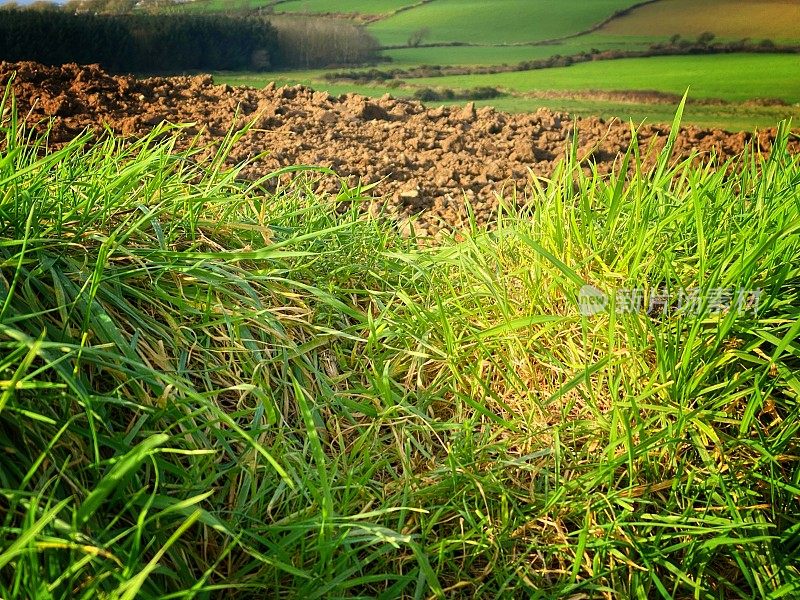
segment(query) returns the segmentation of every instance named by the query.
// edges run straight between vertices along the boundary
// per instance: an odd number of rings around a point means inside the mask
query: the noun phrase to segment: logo
[[[607,295],[596,287],[589,285],[585,285],[579,290],[578,302],[580,314],[584,316],[592,316],[604,312],[608,307],[609,299]]]

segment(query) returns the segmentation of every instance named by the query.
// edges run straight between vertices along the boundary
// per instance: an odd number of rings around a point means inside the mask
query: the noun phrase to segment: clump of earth
[[[610,172],[633,140],[629,123],[595,118],[577,118],[543,109],[527,114],[506,114],[487,107],[427,107],[419,102],[385,97],[373,99],[350,93],[337,97],[302,86],[253,88],[215,85],[210,76],[136,78],[110,75],[96,65],[82,66],[73,64],[51,67],[31,62],[0,63],[0,87],[11,80],[20,115],[36,127],[52,119],[51,143],[63,143],[87,129],[102,132],[106,127],[122,135],[141,136],[162,122],[195,124],[187,131],[212,144],[234,127],[255,124],[234,148],[232,160],[239,161],[268,152],[245,172],[249,177],[259,177],[284,166],[305,164],[330,167],[352,183],[375,184],[373,209],[383,208],[403,220],[415,215],[418,232],[433,235],[443,228],[463,227],[467,218],[465,199],[470,203],[479,224],[490,222],[496,213],[498,193],[510,196],[514,190],[522,201],[532,175],[547,177],[568,150],[577,128],[577,154],[582,160],[595,163],[601,172]],[[675,160],[697,153],[722,160],[739,154],[754,134],[688,126],[681,129],[675,148]],[[665,145],[669,125],[645,125],[638,130],[637,141],[645,153],[657,151]],[[777,132],[773,129],[757,133],[761,150],[768,152]],[[330,176],[318,184],[335,191],[340,183]],[[800,142],[792,141],[793,151],[800,151]]]

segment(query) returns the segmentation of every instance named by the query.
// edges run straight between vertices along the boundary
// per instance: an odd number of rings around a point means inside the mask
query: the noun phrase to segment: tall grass
[[[0,149],[0,597],[62,598],[355,597],[791,598],[800,593],[798,401],[800,356],[800,163],[785,150],[785,129],[767,159],[752,151],[720,169],[669,160],[668,149],[650,170],[633,149],[619,166],[625,177],[598,175],[568,155],[551,180],[533,180],[526,210],[504,205],[492,230],[473,229],[431,248],[400,237],[390,223],[361,215],[361,190],[344,187],[336,197],[315,194],[316,171],[280,173],[246,184],[224,163],[233,135],[216,154],[176,143],[180,131],[157,130],[138,142],[82,137],[57,149],[19,124],[6,98]],[[589,283],[599,289],[698,290],[707,298],[720,289],[762,290],[757,305],[719,312],[702,303],[690,310],[615,311],[623,297],[612,293],[610,310],[591,316],[580,314],[581,288]]]

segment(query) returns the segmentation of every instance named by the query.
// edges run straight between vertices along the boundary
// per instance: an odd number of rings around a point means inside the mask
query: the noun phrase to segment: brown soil
[[[195,131],[210,140],[223,136],[230,128],[254,119],[256,126],[236,147],[234,159],[241,160],[269,150],[269,155],[250,171],[251,176],[268,173],[283,165],[310,164],[333,167],[341,176],[366,183],[381,182],[373,191],[382,203],[401,218],[420,212],[420,226],[432,235],[445,224],[458,227],[466,220],[464,197],[470,200],[480,223],[491,221],[497,204],[496,193],[518,190],[522,196],[531,173],[547,177],[567,148],[577,124],[579,157],[597,162],[600,171],[607,173],[631,141],[630,125],[593,118],[580,119],[542,109],[532,114],[505,114],[489,108],[427,108],[420,103],[384,97],[378,100],[350,94],[337,98],[302,86],[258,89],[215,86],[210,76],[138,79],[109,75],[96,66],[66,65],[54,68],[26,62],[0,64],[0,87],[16,72],[12,86],[22,116],[35,125],[53,116],[52,142],[64,142],[87,128],[100,131],[104,125],[124,135],[141,135],[160,122],[196,123]],[[686,156],[694,150],[727,158],[740,152],[752,135],[685,127],[677,142],[676,157]],[[648,125],[639,130],[639,145],[662,147],[669,127]],[[775,130],[760,132],[759,143],[768,151]],[[800,151],[800,143],[794,142],[793,151]],[[336,186],[335,180],[321,185]]]

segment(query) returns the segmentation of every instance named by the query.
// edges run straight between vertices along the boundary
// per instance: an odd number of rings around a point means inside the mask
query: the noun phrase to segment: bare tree
[[[430,29],[427,27],[422,27],[412,32],[407,41],[407,45],[410,47],[416,47],[420,46],[423,41],[430,35]]]
[[[346,19],[306,16],[294,16],[270,15],[269,21],[277,31],[282,63],[293,66],[310,67],[365,63],[374,59],[378,48],[378,43],[365,29]]]

